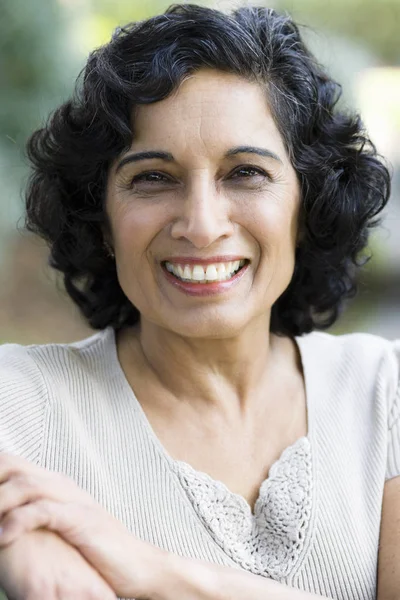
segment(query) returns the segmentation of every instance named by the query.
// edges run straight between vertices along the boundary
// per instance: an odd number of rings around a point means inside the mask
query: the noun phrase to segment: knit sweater
[[[249,571],[293,587],[339,600],[373,600],[376,596],[378,546],[384,481],[400,475],[400,341],[392,342],[367,334],[336,336],[316,332],[296,339],[300,352],[305,376],[309,433],[289,447],[273,465],[261,487],[253,513],[244,498],[231,492],[224,484],[171,457],[158,439],[125,377],[118,360],[114,330],[109,328],[77,343],[27,346],[7,344],[0,347],[0,450],[17,454],[42,467],[69,475],[135,535],[171,552]]]

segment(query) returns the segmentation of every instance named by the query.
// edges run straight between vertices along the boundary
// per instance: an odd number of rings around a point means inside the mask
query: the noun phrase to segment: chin
[[[196,339],[221,339],[235,337],[245,328],[248,321],[244,316],[243,311],[240,311],[240,315],[231,315],[228,311],[222,312],[219,314],[199,314],[195,315],[191,314],[186,317],[181,313],[181,318],[178,320],[174,319],[169,321],[163,326],[167,329],[183,337]]]

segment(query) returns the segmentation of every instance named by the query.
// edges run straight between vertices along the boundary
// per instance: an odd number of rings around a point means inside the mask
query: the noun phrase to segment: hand
[[[0,539],[0,548],[13,542],[25,533],[43,527],[58,534],[67,542],[76,548],[81,554],[101,575],[119,597],[150,598],[161,576],[162,562],[167,553],[134,537],[121,522],[114,518],[86,492],[77,486],[73,480],[61,474],[45,470],[19,457],[0,452],[0,514],[2,518],[0,525],[4,529]]]
[[[96,571],[80,554],[77,550],[65,542],[56,534],[48,531],[38,530],[21,536],[18,540],[4,548],[0,548],[0,584],[10,600],[115,600],[116,596],[112,589]]]

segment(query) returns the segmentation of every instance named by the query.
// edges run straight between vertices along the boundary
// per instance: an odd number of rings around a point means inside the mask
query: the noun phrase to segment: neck
[[[209,408],[226,409],[232,411],[233,406],[243,414],[249,407],[250,401],[257,401],[257,390],[263,390],[265,399],[266,382],[270,380],[274,365],[274,374],[287,366],[288,340],[269,334],[269,315],[256,320],[232,338],[214,339],[185,338],[142,319],[140,326],[120,333],[119,348],[123,350],[125,366],[129,369],[129,363],[140,363],[141,372],[145,369],[146,374],[160,383],[162,387],[180,401],[190,399],[191,403],[207,404]]]

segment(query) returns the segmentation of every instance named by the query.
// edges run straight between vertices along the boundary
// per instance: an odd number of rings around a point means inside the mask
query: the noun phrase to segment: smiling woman
[[[115,252],[119,284],[129,302],[140,312],[143,328],[145,321],[192,338],[208,336],[218,332],[218,336],[236,335],[254,319],[253,326],[268,332],[269,316],[264,307],[272,305],[288,286],[293,273],[295,250],[300,232],[298,225],[300,195],[297,177],[260,85],[240,78],[236,75],[203,68],[187,77],[173,94],[162,101],[136,107],[135,115],[135,136],[125,156],[110,166],[105,207],[109,225],[109,238]]]
[[[94,568],[99,599],[111,596],[157,599],[304,599],[321,596],[339,600],[394,600],[400,588],[400,396],[399,385],[400,343],[362,334],[335,337],[318,331],[334,323],[346,298],[353,296],[369,234],[390,195],[389,173],[363,130],[360,117],[338,111],[339,87],[306,50],[294,21],[269,9],[245,6],[228,15],[206,7],[172,6],[165,14],[119,29],[110,42],[90,55],[75,97],[61,106],[27,144],[33,170],[26,194],[27,227],[49,241],[51,265],[63,273],[66,290],[97,334],[74,344],[24,346],[4,345],[0,350],[0,503],[7,546],[0,551],[0,567],[13,598],[42,598],[55,589],[61,598],[85,591]],[[60,582],[47,557],[78,550]],[[38,544],[30,555],[17,536],[26,535],[32,548],[40,535],[59,535],[53,553]]]

